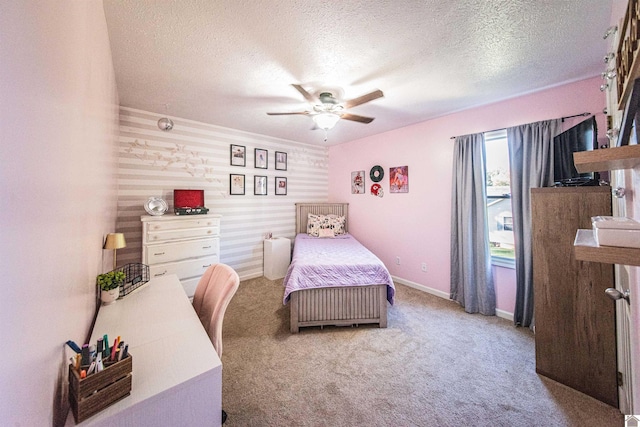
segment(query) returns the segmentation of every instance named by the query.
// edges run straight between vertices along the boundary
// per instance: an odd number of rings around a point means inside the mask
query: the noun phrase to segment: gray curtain
[[[486,315],[495,315],[495,295],[488,239],[488,225],[486,215],[486,188],[484,134],[474,134],[455,138],[453,169],[451,238],[451,289],[450,298],[458,302],[469,313],[480,313]]]
[[[516,326],[534,327],[533,276],[530,188],[553,186],[553,139],[561,128],[561,120],[557,119],[527,124],[507,129],[511,178],[513,226],[515,241],[515,259],[517,283],[516,292],[516,301],[514,309],[514,322]]]

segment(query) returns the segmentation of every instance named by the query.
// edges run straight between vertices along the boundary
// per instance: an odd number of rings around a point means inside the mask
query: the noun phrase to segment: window
[[[514,244],[513,223],[511,204],[510,173],[507,138],[506,129],[485,133],[486,170],[487,216],[489,231],[489,240],[492,263],[500,266],[514,268],[515,254]]]

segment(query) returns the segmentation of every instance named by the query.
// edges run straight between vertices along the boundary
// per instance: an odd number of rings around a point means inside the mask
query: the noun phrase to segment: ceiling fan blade
[[[363,95],[357,98],[352,99],[344,102],[344,106],[346,109],[354,107],[362,104],[379,98],[384,96],[382,91],[377,90],[367,94]]]
[[[300,112],[267,112],[268,115],[307,115],[311,114],[307,111],[304,111]]]
[[[312,95],[308,92],[301,86],[296,84],[292,84],[292,86],[300,92],[307,101],[313,104],[316,104],[320,102],[316,97]]]
[[[341,119],[349,120],[367,124],[373,121],[375,119],[374,118],[357,115],[348,113],[345,113],[341,115]]]

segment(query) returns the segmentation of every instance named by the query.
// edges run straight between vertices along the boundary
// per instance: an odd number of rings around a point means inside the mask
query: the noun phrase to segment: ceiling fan
[[[317,96],[310,93],[300,85],[291,84],[311,104],[311,108],[305,111],[291,112],[268,112],[267,115],[310,115],[318,127],[326,131],[332,128],[336,124],[338,120],[343,119],[367,124],[373,121],[374,118],[348,113],[347,109],[357,106],[384,96],[382,91],[378,90],[347,101],[339,101],[331,92],[325,91],[321,91]]]

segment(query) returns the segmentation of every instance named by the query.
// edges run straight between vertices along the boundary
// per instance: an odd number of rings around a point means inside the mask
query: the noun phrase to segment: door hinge
[[[617,379],[618,387],[623,387],[623,376],[622,372],[618,371],[617,374]]]

